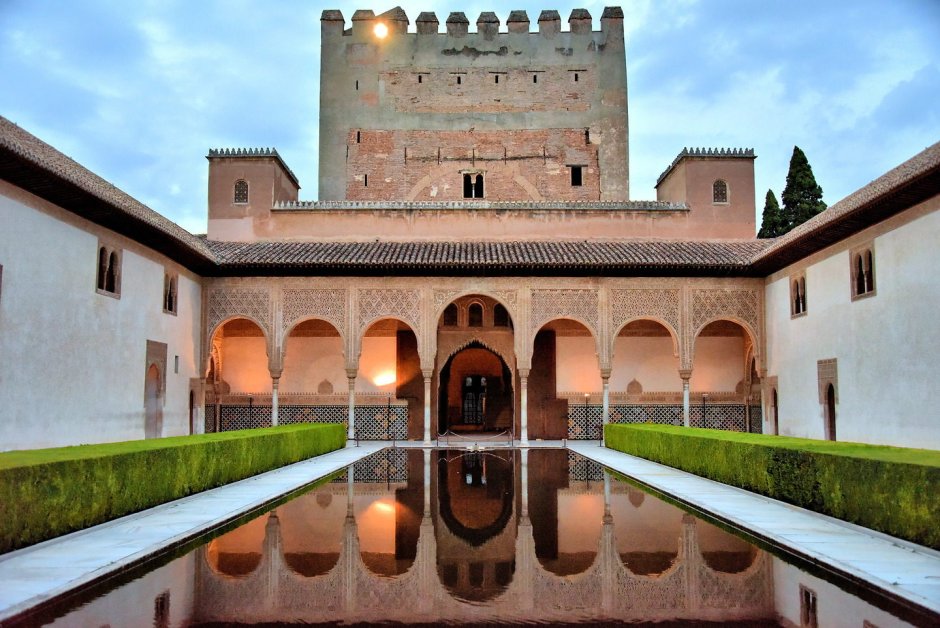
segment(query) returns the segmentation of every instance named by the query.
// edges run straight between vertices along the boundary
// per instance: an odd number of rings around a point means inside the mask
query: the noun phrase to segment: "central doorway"
[[[439,433],[453,432],[482,432],[503,431],[511,429],[513,417],[513,397],[512,376],[509,368],[499,355],[477,342],[471,342],[467,347],[459,351],[448,359],[440,374],[440,388],[438,414],[439,424]]]

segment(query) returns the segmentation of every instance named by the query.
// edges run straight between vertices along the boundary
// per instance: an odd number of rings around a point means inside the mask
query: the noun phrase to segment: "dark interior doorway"
[[[477,342],[472,343],[449,358],[441,371],[439,383],[438,424],[439,433],[450,431],[501,431],[510,429],[513,415],[513,392],[511,371],[500,356]]]

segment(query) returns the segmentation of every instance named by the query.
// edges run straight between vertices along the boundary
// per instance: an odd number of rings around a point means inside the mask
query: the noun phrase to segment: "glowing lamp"
[[[396,376],[395,372],[391,371],[387,371],[378,374],[373,381],[374,384],[379,387],[394,384],[396,380]]]
[[[384,23],[380,22],[375,24],[374,29],[374,35],[380,39],[384,39],[388,34],[388,27]]]

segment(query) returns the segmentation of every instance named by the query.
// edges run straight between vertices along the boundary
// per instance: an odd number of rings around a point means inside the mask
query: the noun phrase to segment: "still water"
[[[343,473],[186,553],[96,597],[27,621],[62,626],[213,626],[230,625],[418,623],[430,625],[480,623],[608,624],[658,622],[662,625],[740,625],[898,626],[906,624],[867,594],[864,600],[722,529],[609,474],[597,464],[565,450],[490,450],[486,451],[387,449],[359,462]]]

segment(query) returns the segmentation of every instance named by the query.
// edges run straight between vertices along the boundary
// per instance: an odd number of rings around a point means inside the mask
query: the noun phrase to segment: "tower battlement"
[[[464,12],[452,12],[443,23],[433,11],[418,14],[414,32],[409,32],[410,17],[399,7],[378,15],[370,10],[355,10],[349,28],[341,11],[329,10],[322,13],[319,196],[320,200],[401,201],[453,201],[479,199],[498,201],[622,201],[629,200],[626,60],[621,9],[605,8],[596,32],[589,11],[577,8],[570,13],[566,31],[557,10],[544,10],[538,15],[536,32],[526,11],[510,11],[504,29],[496,12],[481,12],[474,33]]]
[[[373,37],[375,24],[383,24],[391,36],[406,35],[423,37],[434,35],[454,37],[480,36],[488,40],[507,35],[528,34],[551,38],[560,33],[585,34],[593,32],[592,16],[588,10],[581,8],[572,9],[567,21],[568,30],[563,32],[561,16],[558,11],[551,9],[541,11],[536,21],[536,31],[531,31],[531,22],[525,10],[514,10],[509,13],[506,23],[506,30],[500,31],[501,23],[495,12],[482,12],[476,20],[476,32],[470,32],[470,22],[464,12],[451,12],[444,22],[445,30],[440,30],[440,21],[435,12],[421,12],[416,19],[416,32],[408,34],[408,27],[411,23],[405,11],[398,7],[377,16],[372,10],[364,9],[356,10],[351,19],[351,27],[346,29],[344,16],[340,10],[324,10],[321,16],[321,27],[324,35],[354,37]],[[623,10],[619,7],[606,7],[600,19],[600,32],[622,31]]]

